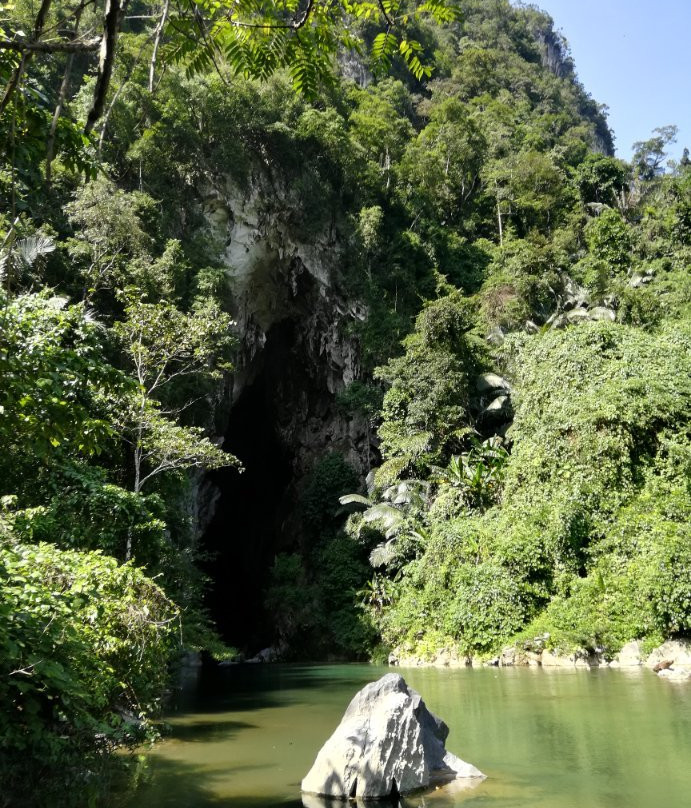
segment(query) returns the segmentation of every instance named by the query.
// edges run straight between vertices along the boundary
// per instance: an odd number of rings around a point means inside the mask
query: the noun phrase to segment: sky
[[[608,117],[610,128],[614,130],[617,156],[630,160],[633,142],[648,139],[655,127],[676,124],[679,128],[677,143],[668,150],[669,156],[678,160],[685,145],[691,149],[691,0],[558,0],[531,0],[554,18],[555,26],[568,40],[580,82],[596,101],[609,107]]]

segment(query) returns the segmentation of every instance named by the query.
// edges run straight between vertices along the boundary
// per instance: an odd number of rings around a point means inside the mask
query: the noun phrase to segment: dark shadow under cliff
[[[271,619],[264,614],[263,597],[267,576],[280,541],[282,524],[286,510],[284,501],[292,479],[292,456],[279,437],[276,426],[281,414],[277,412],[276,377],[289,360],[290,324],[273,327],[263,352],[261,368],[250,385],[246,387],[232,410],[224,447],[240,459],[245,469],[240,474],[235,468],[220,469],[210,476],[220,494],[214,516],[204,536],[204,550],[211,555],[205,566],[213,584],[207,598],[207,604],[222,636],[236,647],[253,651],[270,643],[273,639]]]

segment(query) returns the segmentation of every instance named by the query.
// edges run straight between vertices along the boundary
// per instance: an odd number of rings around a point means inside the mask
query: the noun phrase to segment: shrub
[[[62,551],[49,544],[29,546],[3,539],[0,548],[0,583],[4,596],[0,606],[0,747],[2,751],[0,773],[10,785],[25,760],[57,767],[125,743],[140,741],[153,732],[151,721],[159,706],[167,678],[167,660],[174,648],[179,614],[157,585],[131,564],[119,566],[116,561],[97,552]]]

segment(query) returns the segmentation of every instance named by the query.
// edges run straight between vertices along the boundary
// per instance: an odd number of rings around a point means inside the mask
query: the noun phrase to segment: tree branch
[[[96,51],[99,47],[101,41],[100,37],[88,40],[80,41],[35,42],[20,39],[16,40],[0,40],[0,50],[8,50],[23,53],[79,53],[92,52]]]
[[[378,0],[378,4],[383,16],[388,28],[386,29],[389,30],[394,26],[394,22],[389,16],[384,7],[382,0]]]
[[[166,21],[167,21],[170,5],[170,0],[164,0],[164,5],[162,11],[161,16],[156,28],[155,33],[154,45],[150,62],[148,90],[150,94],[154,92],[154,86],[155,70],[158,52],[162,39]]]
[[[18,66],[14,70],[1,101],[0,102],[0,114],[4,111],[20,82],[27,64],[33,55],[29,52],[24,51]],[[51,6],[52,0],[42,0],[35,22],[30,42],[38,42],[44,29],[46,20]]]
[[[311,15],[314,5],[314,0],[309,0],[303,15],[299,18],[286,23],[275,23],[271,24],[263,23],[247,23],[236,20],[232,18],[231,14],[226,15],[228,22],[234,26],[240,28],[256,29],[275,30],[292,30],[296,31],[303,27],[308,21]]]
[[[47,187],[51,185],[52,163],[54,158],[56,133],[58,124],[66,98],[71,73],[74,61],[75,52],[71,52],[68,59],[59,91],[57,103],[54,111],[46,147],[46,160],[45,179]],[[73,42],[77,40],[82,14],[86,4],[84,0],[76,10],[72,38]]]

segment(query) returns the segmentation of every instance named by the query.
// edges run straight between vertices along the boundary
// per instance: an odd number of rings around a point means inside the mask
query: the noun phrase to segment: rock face
[[[544,650],[541,655],[540,660],[541,665],[546,668],[576,668],[589,669],[604,664],[602,659],[599,655],[593,654],[588,655],[576,653],[565,655],[560,655],[548,650]]]
[[[449,730],[444,722],[428,711],[420,695],[409,687],[399,674],[388,674],[359,691],[349,705],[338,728],[321,749],[313,766],[302,782],[302,792],[337,798],[379,799],[392,795],[403,794],[459,778],[485,778],[479,770],[446,751],[444,744]]]
[[[300,201],[282,176],[257,163],[241,185],[226,175],[210,173],[197,187],[198,213],[207,223],[203,232],[209,249],[225,269],[224,296],[240,336],[232,359],[234,371],[216,391],[209,430],[223,437],[223,447],[240,458],[247,472],[240,476],[232,468],[199,475],[190,497],[189,516],[197,531],[194,539],[216,556],[218,569],[232,570],[238,585],[215,589],[209,604],[224,631],[232,634],[240,648],[263,648],[284,635],[276,615],[265,612],[264,593],[274,559],[280,553],[304,553],[308,550],[301,509],[295,506],[317,464],[332,453],[339,456],[363,479],[378,459],[376,439],[366,413],[343,406],[338,396],[360,375],[359,346],[354,331],[367,312],[344,291],[342,279],[346,249],[336,212],[303,223],[296,214]]]
[[[642,666],[642,659],[643,655],[640,641],[635,640],[629,642],[624,645],[614,659],[610,663],[610,667],[633,668]]]
[[[670,662],[670,666],[679,667],[691,667],[691,641],[685,640],[668,640],[660,646],[652,651],[646,660],[645,665],[649,668],[653,668],[666,661]]]
[[[272,423],[281,441],[290,449],[296,480],[313,464],[314,458],[333,448],[341,452],[360,474],[369,472],[370,437],[366,419],[345,415],[335,403],[335,396],[360,375],[357,341],[346,334],[354,323],[366,317],[366,312],[344,297],[338,279],[344,251],[336,223],[310,234],[300,233],[288,223],[286,213],[294,202],[288,189],[259,171],[247,187],[241,189],[228,178],[218,177],[201,191],[210,242],[218,246],[218,259],[225,265],[232,313],[242,340],[233,361],[234,371],[226,397],[231,409],[261,374],[269,376],[277,411]]]

